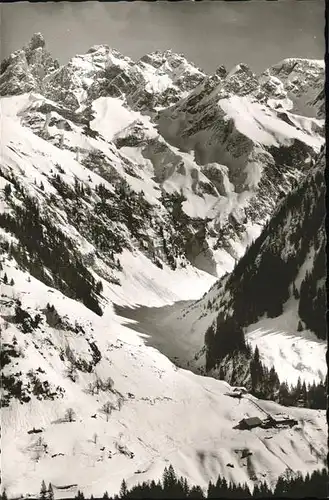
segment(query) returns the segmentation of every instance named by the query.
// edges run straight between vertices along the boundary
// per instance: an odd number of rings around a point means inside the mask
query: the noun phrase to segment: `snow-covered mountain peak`
[[[227,75],[223,72],[221,78],[216,74],[211,77],[206,77],[187,97],[171,107],[159,111],[157,118],[159,132],[167,141],[183,151],[193,151],[195,159],[204,171],[213,177],[214,169],[207,169],[207,164],[222,164],[228,167],[226,173],[217,173],[220,190],[223,194],[223,180],[219,180],[224,175],[226,184],[233,187],[226,195],[226,200],[218,201],[218,224],[222,229],[221,236],[214,245],[222,246],[224,238],[226,249],[231,246],[230,255],[236,259],[238,248],[231,239],[229,245],[225,237],[233,238],[238,226],[241,230],[246,221],[262,225],[271,210],[270,206],[271,202],[286,193],[299,178],[305,174],[305,165],[309,164],[309,158],[318,153],[323,142],[323,121],[294,113],[296,98],[290,95],[283,80],[269,73],[258,78],[247,65],[240,64]],[[308,91],[313,91],[311,82]]]
[[[45,39],[42,33],[38,32],[33,34],[29,43],[29,49],[32,50],[36,49],[40,47],[42,48],[45,47],[46,43]]]
[[[112,47],[106,44],[99,44],[97,45],[93,45],[86,53],[80,54],[75,56],[71,59],[69,64],[73,64],[78,66],[80,60],[81,67],[81,71],[88,69],[88,64],[92,65],[95,72],[95,76],[98,76],[97,70],[103,70],[116,65],[123,69],[127,68],[129,65],[133,65],[134,61],[129,57],[123,54],[115,48]]]
[[[302,58],[287,58],[269,68],[264,74],[270,76],[280,79],[282,87],[282,93],[286,95],[291,101],[291,110],[295,113],[312,117],[321,116],[321,112],[319,113],[320,106],[317,106],[314,102],[324,87],[324,72],[325,66],[323,60],[308,59]]]
[[[270,71],[275,72],[278,74],[281,73],[291,74],[293,70],[294,71],[305,71],[311,74],[312,73],[318,77],[319,71],[324,71],[325,67],[324,60],[311,59],[303,58],[296,58],[292,57],[290,58],[286,58],[276,64],[271,66]]]
[[[223,82],[223,87],[227,92],[232,93],[239,95],[245,95],[250,94],[257,88],[258,84],[258,79],[249,66],[243,63],[240,63],[233,68],[226,76]]]
[[[169,51],[147,55],[136,62],[107,45],[94,45],[86,54],[75,56],[55,74],[47,79],[45,92],[50,98],[59,100],[72,109],[77,109],[100,97],[120,97],[127,101],[132,108],[151,113],[158,107],[163,107],[178,101],[185,94],[202,81],[205,75],[182,56]]]
[[[244,74],[249,75],[253,75],[253,73],[251,69],[248,65],[243,63],[240,63],[235,66],[228,72],[227,77],[228,79],[232,77],[237,74],[241,74],[240,75]]]
[[[214,74],[220,77],[220,78],[224,78],[226,77],[228,73],[226,67],[223,65],[219,65],[221,66],[218,66]]]
[[[144,176],[150,174],[164,191],[171,194],[183,192],[185,199],[181,209],[190,217],[212,221],[199,242],[194,242],[193,255],[201,252],[202,258],[198,258],[198,267],[216,274],[216,263],[227,262],[227,251],[231,261],[241,255],[255,228],[256,234],[274,206],[276,198],[286,192],[303,173],[298,167],[318,151],[323,141],[322,122],[297,115],[288,110],[294,106],[281,80],[268,72],[259,79],[245,64],[240,64],[228,74],[224,66],[219,66],[213,76],[207,76],[185,57],[170,50],[152,52],[136,62],[105,44],[92,46],[85,54],[75,56],[65,65],[46,74],[36,88],[34,75],[26,71],[23,78],[31,78],[31,83],[41,96],[20,113],[21,122],[55,145],[70,148],[73,154],[82,158],[90,148],[86,143],[86,134],[96,135],[106,141],[113,141],[116,161],[125,163],[123,170],[141,176],[141,164]],[[36,34],[30,44],[35,54],[45,52],[43,36]],[[212,265],[203,263],[205,252]],[[103,151],[105,144],[96,142],[97,148]],[[218,263],[217,272],[222,274],[223,265]],[[213,168],[213,165],[224,165],[223,169]],[[21,58],[27,64],[24,49]],[[11,93],[21,93],[22,86]],[[271,200],[265,195],[271,192]],[[286,105],[280,108],[278,102]],[[203,243],[205,237],[208,247]]]
[[[45,39],[41,33],[35,33],[28,44],[21,49],[16,51],[2,61],[1,65],[0,84],[0,95],[7,95],[20,94],[34,90],[34,91],[41,90],[44,78],[54,71],[59,67],[58,61],[53,59],[50,54],[46,49]]]
[[[187,60],[184,54],[180,54],[176,53],[169,49],[163,51],[157,50],[151,53],[144,55],[139,61],[145,62],[153,66],[158,69],[161,68],[169,70],[173,70],[183,66],[190,68],[192,68],[203,76],[205,76],[205,74],[191,62]]]

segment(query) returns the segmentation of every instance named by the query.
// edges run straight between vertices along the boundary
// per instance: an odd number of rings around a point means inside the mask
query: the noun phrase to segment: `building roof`
[[[229,396],[236,397],[238,397],[242,396],[242,392],[240,391],[231,391],[233,392],[225,393],[225,394]]]
[[[284,413],[280,414],[276,414],[272,415],[272,419],[278,421],[290,420],[294,420],[294,418],[286,414],[282,414]]]
[[[246,388],[242,386],[240,387],[235,387],[233,388],[233,392],[248,392]]]
[[[240,422],[243,422],[248,425],[252,426],[253,425],[258,425],[262,423],[262,420],[258,417],[247,417],[249,418],[245,418]]]

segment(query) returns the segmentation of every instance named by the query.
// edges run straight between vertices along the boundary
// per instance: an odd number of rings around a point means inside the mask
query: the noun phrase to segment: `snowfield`
[[[327,365],[325,355],[326,341],[318,339],[311,331],[297,332],[298,317],[294,308],[290,306],[286,310],[283,315],[277,318],[265,318],[260,320],[257,324],[251,325],[247,328],[246,338],[253,347],[258,346],[262,360],[267,367],[275,366],[277,372],[279,376],[280,380],[286,380],[291,384],[296,384],[299,377],[307,383],[324,381],[327,371]]]
[[[93,110],[96,115],[95,119],[90,124],[91,128],[99,132],[109,141],[111,141],[117,132],[121,131],[138,119],[147,125],[149,121],[148,117],[144,117],[141,113],[133,111],[124,106],[123,100],[119,98],[101,97],[93,102]]]
[[[198,299],[200,295],[206,292],[216,279],[207,273],[188,267],[173,271],[167,266],[160,270],[157,266],[149,262],[143,254],[139,253],[135,255],[125,251],[120,259],[123,267],[122,276],[120,280],[121,285],[116,287],[112,285],[112,291],[109,296],[112,301],[119,305],[129,305],[133,306],[142,305],[153,307],[158,307],[173,303],[182,300]]]
[[[245,97],[233,96],[233,97],[219,101],[219,105],[223,110],[227,116],[233,119],[237,129],[247,137],[257,143],[261,143],[267,145],[279,146],[280,144],[287,145],[293,139],[298,139],[306,144],[320,149],[323,142],[321,138],[312,137],[309,129],[306,134],[303,130],[296,130],[296,128],[278,119],[277,115],[264,106],[252,101],[249,97]],[[304,118],[307,123],[313,120]],[[299,121],[297,116],[295,122]]]

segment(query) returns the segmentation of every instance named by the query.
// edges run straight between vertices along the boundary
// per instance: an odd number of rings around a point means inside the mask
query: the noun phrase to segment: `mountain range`
[[[229,71],[221,65],[212,76],[172,51],[149,53],[136,62],[106,45],[97,45],[62,66],[48,53],[43,35],[36,33],[29,43],[1,63],[0,87],[1,101],[1,205],[0,222],[1,268],[2,392],[3,452],[2,483],[9,496],[38,493],[42,479],[52,483],[56,498],[73,495],[78,488],[88,495],[118,491],[123,476],[129,485],[158,477],[169,462],[192,483],[204,488],[220,474],[230,480],[254,485],[265,479],[270,486],[286,471],[308,472],[321,467],[326,456],[326,411],[291,406],[288,413],[299,422],[293,427],[241,430],[235,428],[243,418],[286,412],[279,403],[251,395],[246,349],[257,349],[264,366],[274,366],[281,381],[323,382],[326,374],[325,352],[324,171],[324,61],[289,58],[257,75],[243,63]],[[233,385],[245,385],[250,394],[238,400],[229,396]]]

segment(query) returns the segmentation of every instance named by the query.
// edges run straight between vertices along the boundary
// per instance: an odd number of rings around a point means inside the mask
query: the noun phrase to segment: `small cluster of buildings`
[[[248,417],[241,420],[237,426],[239,429],[250,430],[256,427],[266,428],[284,427],[288,426],[289,427],[293,427],[294,425],[298,425],[298,421],[292,417],[286,414],[280,413],[279,414],[269,415],[264,419],[257,417]]]
[[[260,427],[265,429],[269,428],[284,427],[292,427],[298,425],[298,421],[292,417],[288,415],[283,413],[279,413],[271,415],[259,406],[256,402],[252,400],[252,401],[257,408],[263,412],[265,417],[261,418],[257,416],[253,417],[247,417],[243,418],[235,428],[241,429],[250,430],[257,427]],[[245,387],[233,387],[231,391],[225,394],[231,397],[240,399],[249,394]]]

